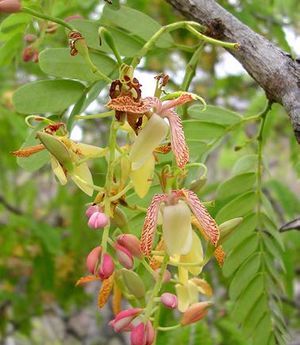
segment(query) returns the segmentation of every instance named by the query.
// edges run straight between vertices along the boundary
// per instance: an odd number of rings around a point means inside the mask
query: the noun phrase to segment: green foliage
[[[287,344],[286,318],[292,331],[300,326],[296,310],[283,304],[286,293],[291,303],[294,295],[295,269],[299,263],[300,238],[296,232],[279,233],[278,229],[282,223],[298,216],[300,203],[296,176],[299,177],[299,149],[281,108],[273,108],[266,121],[261,144],[257,140],[259,118],[247,120],[248,116],[257,113],[262,109],[265,98],[250,82],[248,77],[242,75],[219,77],[215,71],[223,52],[215,48],[204,50],[197,59],[196,77],[188,90],[203,95],[208,104],[206,110],[196,102],[185,110],[183,124],[192,162],[199,160],[208,166],[207,184],[197,192],[203,200],[215,199],[215,204],[209,210],[219,224],[229,219],[242,216],[243,221],[223,246],[227,256],[223,270],[205,270],[206,279],[213,282],[216,297],[215,306],[209,317],[194,325],[167,332],[159,332],[157,345],[193,344],[212,345],[264,345]],[[26,14],[19,13],[4,17],[0,25],[0,133],[1,137],[0,202],[1,249],[0,266],[1,285],[0,302],[12,306],[8,313],[0,314],[0,325],[2,332],[8,323],[18,323],[21,332],[28,334],[32,317],[43,313],[50,299],[67,311],[88,303],[89,299],[81,288],[74,289],[74,282],[85,273],[84,258],[99,239],[99,234],[87,230],[84,205],[91,200],[70,185],[65,189],[57,186],[48,166],[49,156],[46,150],[25,159],[11,157],[8,153],[22,147],[34,146],[38,143],[35,137],[38,126],[33,130],[27,131],[21,114],[58,115],[57,119],[67,121],[69,131],[76,125],[88,136],[89,142],[97,145],[106,143],[108,122],[104,120],[75,122],[77,114],[89,115],[91,102],[96,111],[103,112],[102,105],[107,103],[107,92],[99,93],[108,85],[86,63],[81,55],[71,56],[65,29],[60,27],[53,34],[45,33],[44,21],[34,19]],[[106,6],[99,16],[96,7],[100,1],[67,1],[56,0],[43,2],[27,1],[28,5],[43,6],[43,13],[51,13],[60,18],[79,12],[83,17],[70,22],[86,39],[92,63],[103,73],[113,79],[117,78],[118,67],[105,40],[99,41],[98,29],[101,25],[109,30],[124,61],[129,64],[133,57],[162,25],[180,20],[163,1],[127,1],[127,6]],[[272,39],[285,51],[290,51],[282,22],[288,19],[290,27],[299,20],[298,2],[276,0],[261,6],[261,1],[245,1],[236,6],[224,1],[219,1],[245,23]],[[171,80],[165,92],[180,89],[181,72],[186,73],[179,65],[188,63],[193,52],[192,45],[199,43],[190,34],[182,31],[173,34],[166,33],[161,36],[140,66],[140,70],[160,72],[167,71]],[[131,232],[139,236],[145,216],[144,210],[138,213],[133,210],[136,204],[147,209],[153,194],[161,192],[158,177],[154,176],[153,184],[148,195],[142,200],[134,193],[127,193],[126,201],[131,208],[122,207],[128,219]],[[36,34],[38,38],[39,64],[21,62],[22,49],[26,46],[23,40],[24,33]],[[105,159],[91,164],[95,183],[104,185]],[[157,154],[157,165],[160,169],[166,164],[173,164],[171,154]],[[171,325],[175,321],[171,312],[162,312],[160,322],[164,325]],[[193,178],[189,176],[184,182],[188,188]],[[142,278],[148,286],[148,277],[144,272]],[[31,174],[20,171],[17,164]],[[142,76],[139,81],[146,86]],[[285,137],[291,137],[288,145]],[[50,12],[46,3],[53,7]]]

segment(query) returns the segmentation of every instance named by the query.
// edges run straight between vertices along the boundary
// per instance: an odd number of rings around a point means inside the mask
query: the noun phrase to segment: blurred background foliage
[[[33,172],[24,171],[10,153],[21,146],[29,133],[24,121],[24,115],[17,112],[12,102],[12,94],[20,86],[30,81],[48,79],[48,75],[64,77],[57,64],[50,74],[48,59],[54,59],[56,55],[40,56],[41,63],[24,62],[21,55],[25,47],[24,34],[35,34],[38,38],[37,48],[40,53],[47,48],[68,48],[64,29],[59,27],[48,33],[46,23],[22,14],[8,16],[0,14],[0,22],[0,200],[0,324],[1,344],[59,344],[63,342],[73,344],[108,344],[112,336],[101,320],[110,318],[110,308],[100,313],[93,302],[93,288],[75,288],[74,284],[79,277],[85,274],[85,256],[98,241],[98,234],[87,229],[84,204],[91,201],[71,184],[63,188],[57,184],[47,165]],[[300,238],[296,230],[281,233],[277,232],[282,224],[299,216],[300,210],[300,173],[299,150],[287,116],[280,106],[274,104],[264,130],[264,191],[274,210],[275,231],[284,243],[285,250],[279,252],[283,263],[281,279],[285,287],[286,295],[280,294],[278,298],[283,303],[284,317],[291,335],[291,344],[299,344],[299,307],[300,303],[299,260]],[[221,107],[245,116],[255,115],[264,109],[266,102],[263,92],[232,57],[221,48],[206,46],[199,59],[196,73],[189,90],[201,95],[209,105]],[[225,203],[218,197],[219,185],[234,175],[236,163],[256,153],[255,137],[257,132],[257,125],[238,126],[229,132],[212,128],[208,118],[208,125],[195,133],[185,124],[186,136],[196,138],[192,151],[209,166],[208,182],[199,194],[204,200],[217,199],[215,208],[209,209],[215,216]],[[294,58],[300,53],[300,3],[296,0],[237,0],[218,2],[250,27],[278,44],[281,49]],[[211,264],[205,274],[212,283],[216,297],[216,311],[208,319],[179,333],[164,334],[158,344],[214,344],[227,345],[250,344],[236,326],[228,310],[232,308],[228,293],[231,279],[226,278],[216,264]],[[114,35],[118,38],[126,56],[130,56],[142,46],[146,38],[137,31],[144,25],[134,15],[121,19],[113,16],[101,17],[105,1],[54,0],[34,1],[26,0],[22,3],[35,8],[42,7],[45,12],[61,18],[76,15],[95,20],[97,26],[102,22],[115,27]],[[167,48],[158,46],[143,60],[137,76],[144,87],[144,95],[148,95],[155,75],[163,71],[170,75],[169,89],[179,90],[183,79],[186,65],[191,58],[197,40],[185,31],[180,30],[172,34],[174,41]],[[162,0],[128,0],[121,3],[148,15],[162,25],[184,19]],[[97,145],[105,145],[107,137],[107,120],[79,121],[72,130],[73,138]],[[103,111],[107,98],[107,91],[102,82],[95,82],[84,105],[77,102],[73,111],[88,114]],[[96,184],[103,184],[105,160],[96,160],[92,166]],[[232,196],[240,195],[239,182],[231,184]],[[182,115],[192,118],[197,109],[193,106]],[[221,108],[210,108],[208,113],[200,116],[215,116]],[[73,77],[87,84],[92,80]],[[116,70],[112,64],[110,75],[115,76]],[[168,321],[168,313],[161,315]],[[112,7],[119,7],[116,0]],[[135,232],[141,229],[133,226]]]

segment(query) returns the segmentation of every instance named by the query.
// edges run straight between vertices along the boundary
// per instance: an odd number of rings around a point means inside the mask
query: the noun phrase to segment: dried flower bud
[[[115,266],[114,267],[114,263],[110,255],[106,253],[104,253],[101,260],[100,267],[99,271],[98,272],[100,279],[103,280],[108,278],[113,274]]]
[[[178,303],[177,296],[171,293],[166,293],[168,292],[164,293],[163,293],[160,298],[162,304],[164,304],[164,306],[170,309],[173,309],[177,308]]]
[[[135,236],[131,234],[122,234],[117,237],[117,243],[122,246],[126,248],[133,256],[138,258],[142,258],[143,255],[140,248],[140,240]]]
[[[142,308],[132,308],[130,309],[124,310],[117,314],[115,318],[111,322],[110,320],[109,325],[113,327],[114,331],[117,332],[127,331],[131,329],[131,322],[139,315],[140,315],[143,310]]]
[[[88,222],[88,226],[92,229],[96,229],[103,228],[108,224],[109,220],[107,216],[104,213],[100,212],[94,212],[90,217]]]
[[[129,251],[124,247],[120,245],[117,243],[115,246],[116,254],[119,261],[122,266],[128,269],[132,269],[134,265],[134,262],[133,257]]]
[[[183,326],[191,324],[196,322],[200,320],[205,317],[208,311],[207,309],[212,305],[212,302],[206,301],[207,302],[202,302],[196,303],[190,306],[184,313],[182,318],[180,322]]]
[[[96,247],[91,251],[87,257],[86,262],[86,266],[89,272],[93,274],[95,273],[95,269],[100,257],[101,252],[102,248],[103,247],[100,246]]]
[[[19,12],[21,9],[21,4],[19,0],[4,0],[0,1],[0,14],[1,12],[6,13],[12,13]]]

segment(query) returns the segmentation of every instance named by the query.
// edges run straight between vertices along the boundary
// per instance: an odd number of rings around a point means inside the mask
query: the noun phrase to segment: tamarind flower
[[[80,143],[76,143],[68,138],[67,136],[60,136],[49,134],[44,131],[37,132],[37,137],[50,154],[50,162],[54,173],[62,185],[66,185],[69,175],[74,183],[83,191],[90,196],[93,194],[93,178],[86,162],[84,162],[88,159],[99,157],[105,155],[106,150],[102,148],[90,145]]]
[[[170,130],[170,135],[172,151],[174,152],[177,164],[179,168],[184,168],[189,160],[189,151],[185,139],[181,119],[174,110],[175,107],[182,105],[195,99],[195,96],[189,93],[182,93],[179,97],[173,100],[162,102],[157,97],[148,97],[143,99],[138,102],[127,96],[112,99],[107,105],[108,107],[117,111],[129,111],[135,114],[147,114],[150,118],[143,128],[139,131],[132,146],[130,154],[130,158],[132,162],[132,169],[135,170],[139,169],[151,156],[156,147],[158,147],[165,138]],[[167,122],[163,120],[167,118]],[[149,115],[149,113],[152,108],[152,111]]]
[[[193,239],[193,233],[191,224],[192,212],[201,225],[209,241],[216,247],[219,237],[219,230],[215,221],[209,214],[205,207],[200,201],[195,193],[189,190],[183,189],[181,190],[174,190],[167,194],[156,194],[153,198],[146,215],[142,232],[141,241],[141,249],[144,254],[148,256],[150,255],[153,244],[155,233],[157,226],[159,211],[162,213],[162,223],[163,237],[167,252],[170,256],[175,255],[186,255],[191,251]]]
[[[151,322],[151,321],[147,320],[146,324],[142,323],[140,323],[132,329],[131,334],[131,345],[152,345],[155,337],[155,331]]]

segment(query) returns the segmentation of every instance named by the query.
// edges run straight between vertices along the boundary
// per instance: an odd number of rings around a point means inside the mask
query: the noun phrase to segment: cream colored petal
[[[79,188],[84,192],[90,196],[92,196],[94,190],[92,186],[93,185],[93,181],[92,176],[87,164],[83,163],[78,166],[75,167],[71,176],[72,179]]]
[[[133,169],[137,169],[141,167],[144,163],[150,156],[156,147],[159,146],[162,141],[166,136],[169,130],[169,126],[158,114],[153,114],[149,120],[136,138],[132,146],[130,154],[130,158],[133,163]]]
[[[179,266],[178,269],[178,281],[182,284],[184,285],[187,284],[189,276],[188,270],[184,267],[183,266]]]
[[[178,310],[181,312],[185,312],[188,308],[190,304],[189,297],[189,293],[188,289],[186,285],[176,284],[175,289],[176,289],[176,293],[178,300]]]
[[[96,158],[105,156],[107,150],[108,149],[95,146],[82,143],[77,143],[79,144],[75,144],[74,146],[76,153],[84,156],[90,158]]]
[[[130,176],[131,180],[133,183],[135,191],[140,198],[143,198],[147,193],[152,183],[152,179],[154,170],[155,162],[154,156],[151,154],[150,158],[142,165],[139,169],[131,171]]]
[[[192,241],[193,239],[192,235],[193,231],[192,232],[192,227],[190,224],[190,229],[189,229],[187,237],[185,242],[183,246],[182,245],[181,254],[184,255],[185,255],[189,253],[191,249],[192,245]]]
[[[61,184],[64,185],[67,183],[67,178],[64,171],[62,167],[56,158],[52,155],[50,155],[50,160],[52,169],[54,173],[58,179]]]
[[[166,245],[167,251],[169,255],[182,254],[188,252],[190,249],[192,244],[189,239],[192,230],[191,227],[191,213],[189,207],[183,202],[179,201],[176,205],[165,206],[163,213],[163,237]]]
[[[201,241],[200,239],[194,231],[192,231],[192,243],[191,248],[187,255],[182,255],[180,261],[184,263],[193,263],[202,262],[203,260],[203,251]],[[200,266],[190,266],[186,268],[194,275],[198,275],[202,271],[202,267]]]

